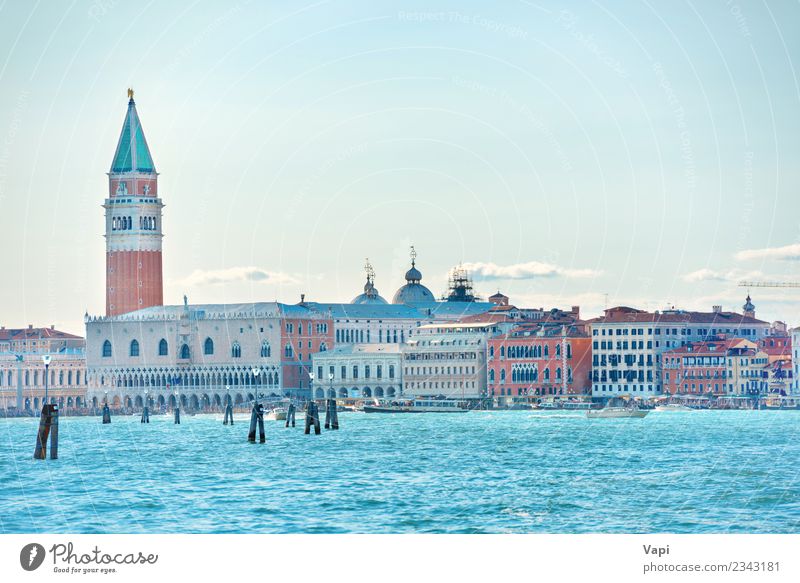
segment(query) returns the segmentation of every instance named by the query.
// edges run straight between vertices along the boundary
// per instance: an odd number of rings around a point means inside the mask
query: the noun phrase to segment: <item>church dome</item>
[[[392,301],[393,304],[409,304],[418,303],[435,302],[436,300],[431,291],[425,286],[421,284],[422,274],[415,266],[416,253],[412,245],[411,252],[411,268],[406,272],[405,277],[407,283],[399,289],[395,294]]]
[[[377,305],[389,303],[384,298],[380,296],[378,291],[374,285],[374,281],[375,273],[368,259],[365,268],[367,275],[367,280],[364,286],[363,293],[355,297],[351,302],[351,304],[370,304]]]

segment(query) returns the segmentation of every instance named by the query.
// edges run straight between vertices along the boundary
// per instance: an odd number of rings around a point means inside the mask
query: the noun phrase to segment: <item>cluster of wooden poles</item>
[[[59,410],[57,404],[45,404],[42,409],[34,454],[34,459],[45,459],[47,455],[48,438],[50,442],[50,459],[58,459],[58,424]],[[248,442],[255,443],[257,429],[260,443],[265,443],[266,439],[264,423],[264,406],[256,400],[251,411],[250,425],[248,435]],[[312,428],[315,435],[321,434],[319,406],[312,400],[307,403],[304,434],[311,434]],[[339,430],[337,404],[335,399],[324,399],[325,416],[324,429]],[[225,407],[223,424],[232,426],[234,422],[232,401],[229,396]],[[290,402],[287,413],[285,427],[296,427],[296,406]],[[102,424],[111,424],[111,418],[110,407],[107,402],[102,407]],[[149,407],[146,402],[143,408],[140,423],[150,423]],[[180,424],[180,407],[174,407],[174,424]]]

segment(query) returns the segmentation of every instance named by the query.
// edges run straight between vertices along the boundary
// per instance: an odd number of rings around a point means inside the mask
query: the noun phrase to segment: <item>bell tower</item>
[[[163,304],[162,261],[162,209],[164,205],[158,195],[158,176],[141,125],[133,97],[133,90],[128,89],[128,108],[109,174],[109,192],[104,204],[106,224],[106,316],[112,316]]]

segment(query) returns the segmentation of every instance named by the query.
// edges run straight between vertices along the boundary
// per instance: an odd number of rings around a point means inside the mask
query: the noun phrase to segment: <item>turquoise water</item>
[[[444,533],[630,533],[653,532],[708,533],[800,533],[800,411],[708,411],[651,413],[646,419],[586,419],[583,413],[509,411],[443,415],[398,415],[340,414],[341,430],[305,437],[301,427],[285,429],[282,422],[267,422],[267,444],[247,444],[247,422],[224,427],[219,416],[184,417],[182,425],[174,426],[170,417],[154,416],[150,425],[141,425],[136,417],[114,417],[111,425],[102,425],[99,418],[61,418],[60,460],[34,461],[35,419],[0,419],[0,531],[60,533],[268,533],[421,532]]]

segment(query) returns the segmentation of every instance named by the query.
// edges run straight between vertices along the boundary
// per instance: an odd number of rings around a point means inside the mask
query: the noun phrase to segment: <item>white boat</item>
[[[412,399],[414,400],[391,401],[387,403],[382,403],[377,401],[373,404],[365,404],[363,410],[367,413],[463,413],[468,412],[467,408],[461,406],[460,402],[451,400],[435,399]]]
[[[669,403],[656,406],[654,410],[662,412],[677,411],[692,411],[692,409],[682,404],[676,403]]]
[[[587,410],[586,414],[588,418],[644,418],[650,411],[636,408],[620,407],[606,407],[602,409],[592,410]]]
[[[287,414],[287,409],[273,409],[265,414],[265,419],[269,421],[279,421],[286,420]]]

